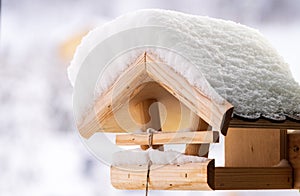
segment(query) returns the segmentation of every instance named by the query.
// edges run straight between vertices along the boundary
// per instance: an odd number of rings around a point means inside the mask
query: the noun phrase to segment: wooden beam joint
[[[219,139],[219,132],[215,131],[194,131],[192,132],[167,132],[153,133],[152,143],[153,145],[174,144],[187,144],[185,143],[194,144],[201,144],[214,143],[218,143]],[[149,143],[149,135],[151,134],[145,133],[141,133],[137,134],[122,134],[116,135],[116,144],[119,145],[148,145]]]

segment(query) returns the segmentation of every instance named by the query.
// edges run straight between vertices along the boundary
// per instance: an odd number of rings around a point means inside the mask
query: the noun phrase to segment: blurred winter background
[[[109,174],[109,168],[92,156],[83,145],[77,133],[72,114],[72,88],[67,79],[66,70],[73,53],[74,48],[78,43],[81,37],[90,29],[127,12],[142,8],[160,8],[177,10],[189,13],[233,20],[259,29],[273,44],[290,65],[296,80],[300,83],[300,1],[296,0],[214,0],[210,1],[200,0],[187,1],[175,0],[164,1],[160,0],[112,0],[108,1],[102,0],[44,0],[2,0],[1,14],[0,115],[0,196],[80,196],[121,195],[144,195],[143,191],[117,191],[110,185]],[[172,195],[235,195],[298,195],[298,191],[277,191],[203,192],[178,192],[171,192]],[[165,191],[160,192],[152,191],[149,195],[170,195]]]

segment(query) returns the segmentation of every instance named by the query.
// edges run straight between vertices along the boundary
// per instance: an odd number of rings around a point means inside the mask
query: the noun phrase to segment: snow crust
[[[179,152],[173,150],[163,151],[155,150],[151,148],[145,151],[140,149],[127,150],[118,152],[117,152],[113,154],[113,159],[112,165],[116,166],[125,165],[147,165],[150,160],[152,164],[158,165],[177,164],[194,163],[198,163],[207,161],[208,159],[203,157],[191,156],[185,155]]]
[[[234,22],[206,17],[185,14],[173,11],[161,10],[140,10],[122,16],[90,32],[82,41],[75,54],[68,71],[70,80],[73,85],[78,86],[78,92],[85,91],[84,96],[77,100],[77,106],[77,120],[92,104],[95,98],[109,88],[126,67],[143,51],[148,51],[156,55],[188,80],[193,85],[220,104],[225,99],[234,105],[234,114],[248,118],[258,118],[262,116],[276,120],[283,120],[288,116],[295,118],[300,118],[300,90],[299,85],[293,78],[288,66],[283,59],[265,38],[256,30]],[[105,42],[105,52],[94,54],[103,42]],[[119,40],[109,43],[109,39],[114,36]],[[144,27],[151,27],[157,31],[151,32],[151,28],[144,32]],[[93,79],[97,74],[101,74],[101,78]],[[123,32],[127,30],[131,30],[131,35]],[[89,89],[92,83],[97,89]],[[161,31],[157,27],[165,28],[165,32]],[[117,50],[118,54],[111,57]],[[128,50],[118,50],[125,47]],[[80,72],[84,72],[79,78]],[[106,65],[111,66],[108,70]]]

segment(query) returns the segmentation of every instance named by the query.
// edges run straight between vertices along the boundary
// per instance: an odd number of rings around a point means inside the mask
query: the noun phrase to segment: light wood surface
[[[249,167],[215,167],[215,190],[249,190],[254,189],[252,190],[263,189],[292,189],[293,173],[291,167],[255,167],[257,168]]]
[[[110,173],[111,180],[111,184],[117,189],[126,190],[145,190],[146,186],[147,178],[148,165],[129,165],[127,166],[123,165],[125,166],[117,167],[111,166]]]
[[[131,108],[132,113],[136,113],[135,118],[139,120],[136,122],[140,124],[140,129],[144,131],[145,133],[148,128],[152,128],[156,130],[161,130],[160,118],[159,113],[159,108],[156,99],[146,99],[139,102],[138,102],[132,107]],[[148,136],[148,141],[140,144],[141,145],[141,149],[145,150],[149,148],[149,138]],[[163,147],[155,145],[157,146],[152,146],[152,148],[157,149],[161,147]]]
[[[153,82],[147,82],[142,84],[137,88],[133,92],[130,97],[129,105],[131,114],[134,119],[137,118],[138,120],[139,111],[137,114],[135,111],[134,106],[146,99],[153,99],[157,100],[158,104],[158,108],[161,127],[162,131],[166,130],[169,131],[185,130],[188,125],[187,119],[186,119],[189,115],[190,111],[183,105],[172,95],[156,82],[152,81]]]
[[[159,111],[158,105],[156,99],[145,99],[147,100],[143,100],[135,104],[135,106],[130,108],[131,114],[135,114],[134,116],[132,115],[137,123],[140,124],[141,131],[142,130],[146,131],[147,128],[152,128],[156,130],[160,130],[161,129]]]
[[[152,165],[150,170],[149,187],[150,190],[211,190],[214,185],[214,160],[210,160],[202,163],[190,163],[179,165]],[[147,171],[146,166],[122,166],[121,168],[115,167],[111,167],[111,182],[114,187],[118,189],[129,190],[145,190]]]
[[[227,136],[225,138],[225,167],[270,167],[279,163],[281,159],[286,159],[286,146],[285,139],[286,131],[278,129],[269,129],[247,128],[229,128]]]
[[[187,125],[189,122],[185,114],[192,112],[216,129],[220,129],[226,135],[227,128],[233,109],[232,105],[226,101],[221,105],[216,103],[190,84],[180,75],[174,71],[171,67],[155,62],[154,58],[145,53],[138,58],[136,62],[129,66],[119,77],[116,81],[97,101],[93,109],[86,115],[84,120],[78,124],[79,131],[83,137],[88,138],[97,132],[133,132],[139,128],[138,124],[132,117],[129,110],[131,101],[135,99],[138,94],[144,91],[148,83],[157,83],[163,90],[154,88],[154,92],[158,92],[151,97],[163,103],[167,107],[167,116],[166,121],[161,124],[163,130],[180,130],[178,129],[169,129],[175,127],[174,124],[179,128],[186,127],[181,124]],[[175,110],[180,112],[171,112]],[[150,93],[143,93],[146,95]]]
[[[298,133],[294,134],[288,134],[288,159],[292,166],[294,170],[294,188],[300,189],[300,134]]]
[[[142,84],[146,82],[151,80],[145,70],[144,55],[141,55],[134,64],[125,71],[121,75],[117,80],[97,101],[93,108],[88,112],[83,121],[79,122],[78,127],[80,134],[85,138],[91,137],[94,133],[99,132],[110,132],[115,133],[120,132],[124,132],[128,130],[139,130],[139,125],[130,117],[129,108],[129,98],[132,93],[133,89],[135,89]]]
[[[233,106],[225,100],[223,104],[218,104],[213,100],[208,97],[203,93],[199,90],[190,84],[187,80],[177,73],[171,67],[166,65],[161,61],[155,57],[148,54],[146,56],[146,68],[147,72],[151,78],[162,86],[168,91],[182,103],[186,105],[189,109],[210,125],[215,129],[219,129],[222,133],[226,135],[227,130],[231,117],[233,110]]]
[[[151,166],[149,186],[151,190],[227,190],[248,190],[271,189],[293,189],[293,169],[289,167],[214,167],[214,161],[209,161],[204,163],[191,163],[180,165],[164,165],[166,166],[154,165]],[[111,183],[115,188],[125,190],[144,190],[146,185],[147,165],[126,165],[128,166],[111,167]]]
[[[208,143],[204,144],[191,144],[191,143],[186,145],[185,153],[186,155],[190,155],[199,156],[208,157],[209,148],[209,144]],[[205,132],[206,134],[210,134],[211,126],[208,125],[205,121],[200,118],[195,114],[192,115],[190,119],[191,123],[190,122],[191,126],[190,128],[193,130],[198,130],[201,132]],[[214,138],[217,139],[219,138]],[[212,143],[214,142],[209,142]]]
[[[195,132],[173,132],[167,133],[169,132],[155,133],[153,135],[153,144],[155,145],[170,144],[187,144],[185,143],[195,144],[206,143],[204,144],[211,143],[217,143],[218,141],[219,136],[219,132],[215,131],[205,131],[197,132],[193,131]],[[141,133],[142,134],[122,134],[116,135],[116,144],[119,145],[146,145],[148,144],[149,134],[145,134]]]

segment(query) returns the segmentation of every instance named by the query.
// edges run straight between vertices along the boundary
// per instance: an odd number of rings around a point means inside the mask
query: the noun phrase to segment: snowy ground
[[[72,116],[72,90],[67,79],[66,70],[68,62],[60,56],[58,49],[61,43],[74,33],[103,22],[108,19],[107,15],[102,16],[95,12],[89,12],[90,6],[82,7],[77,1],[70,7],[59,5],[59,1],[55,1],[50,5],[43,5],[37,1],[31,4],[19,2],[18,6],[9,4],[7,0],[2,8],[1,39],[0,101],[0,196],[80,196],[87,195],[91,196],[102,195],[143,195],[143,191],[117,191],[110,185],[109,174],[109,168],[97,160],[86,150],[77,133]],[[255,26],[266,35],[290,65],[296,80],[300,83],[300,59],[299,55],[300,47],[300,24],[290,24],[289,26],[259,25]],[[234,195],[298,195],[298,191],[273,191],[211,192],[176,192],[171,195]],[[170,195],[167,191],[152,191],[149,195]],[[119,10],[114,12],[115,15],[126,11],[121,5],[116,6]],[[112,6],[104,3],[108,10]],[[134,10],[140,7],[135,5]]]

